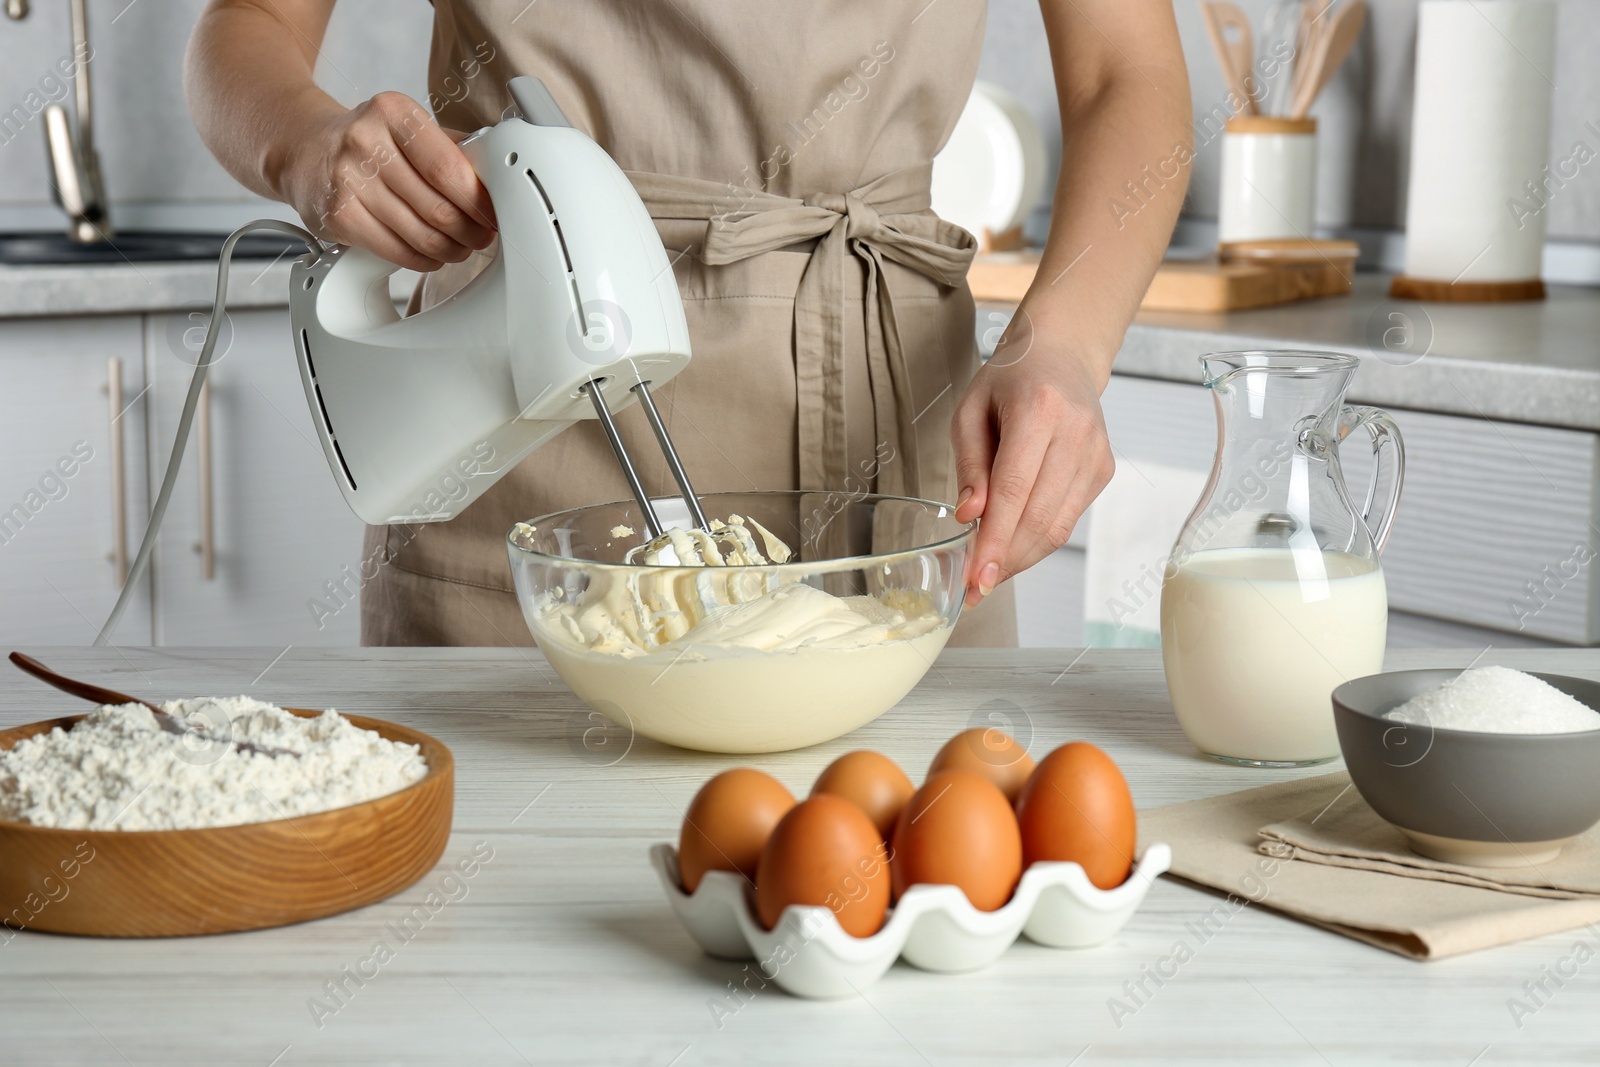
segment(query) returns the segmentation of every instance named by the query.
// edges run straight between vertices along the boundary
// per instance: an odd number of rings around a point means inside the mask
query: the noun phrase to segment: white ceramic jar
[[[1228,121],[1223,134],[1218,225],[1220,242],[1313,237],[1316,169],[1316,119],[1239,115]]]

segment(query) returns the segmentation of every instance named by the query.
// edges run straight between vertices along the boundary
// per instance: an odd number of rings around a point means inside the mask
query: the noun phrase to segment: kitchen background
[[[1369,400],[1395,409],[1411,448],[1407,493],[1389,554],[1393,645],[1600,643],[1600,586],[1590,582],[1599,478],[1600,312],[1595,291],[1557,286],[1541,306],[1442,309],[1427,324],[1441,342],[1415,368],[1379,359]],[[213,281],[209,264],[0,268],[0,584],[9,594],[5,637],[35,644],[88,642],[115,598],[114,547],[120,536],[136,546],[168,448]],[[210,440],[210,485],[191,451],[145,594],[115,636],[119,643],[301,645],[355,643],[360,531],[329,478],[306,416],[287,336],[282,264],[236,267],[227,355],[214,370]],[[181,91],[182,50],[202,0],[89,0],[98,146],[118,227],[226,230],[252,217],[288,214],[243,192],[209,156],[190,124]],[[1384,314],[1381,282],[1362,293],[1293,310],[1140,319],[1106,405],[1121,468],[1148,462],[1205,470],[1215,430],[1192,356],[1251,337],[1373,353],[1363,340]],[[1361,241],[1364,267],[1397,271],[1401,261],[1417,4],[1410,0],[1376,0],[1357,50],[1319,100],[1318,227]],[[65,2],[37,0],[25,22],[0,21],[0,230],[58,229],[64,218],[51,202],[38,101],[57,62],[71,55]],[[339,0],[318,73],[323,86],[347,104],[393,88],[423,100],[431,10],[422,0]],[[1054,93],[1037,5],[1023,0],[995,0],[979,76],[1016,93],[1041,125],[1053,161],[1060,156]],[[1560,0],[1551,143],[1553,159],[1600,129],[1600,3]],[[1024,644],[1138,643],[1084,627],[1087,523],[1068,548],[1019,582]],[[1549,202],[1545,280],[1600,285],[1600,181],[1588,167]],[[1195,3],[1179,0],[1177,11],[1189,60],[1197,124],[1227,97]],[[1177,244],[1200,247],[1213,241],[1220,137],[1200,147]],[[1464,404],[1439,386],[1452,365],[1442,356],[1466,361]],[[1048,222],[1042,207],[1027,228],[1037,238]],[[1267,0],[1240,2],[1258,23]],[[1363,484],[1361,457],[1351,456],[1352,484]],[[105,393],[114,372],[121,376],[118,398]],[[207,576],[202,544],[216,559]]]
[[[89,0],[96,53],[98,136],[110,191],[126,226],[228,227],[262,214],[263,203],[241,190],[204,149],[187,116],[181,85],[183,47],[203,0]],[[1403,227],[1417,0],[1380,0],[1371,5],[1361,43],[1317,102],[1320,156],[1318,224],[1391,234]],[[325,89],[350,105],[382,89],[396,89],[423,100],[432,8],[422,0],[338,0],[318,74]],[[1031,0],[993,0],[979,78],[1005,87],[1025,103],[1044,133],[1054,167],[1060,152],[1058,113],[1039,9]],[[1600,5],[1590,0],[1553,0],[1559,6],[1551,151],[1565,156],[1588,122],[1600,122],[1600,65],[1592,61],[1600,38]],[[71,56],[65,3],[40,0],[25,23],[0,23],[0,100],[8,107],[23,100],[57,59]],[[0,134],[0,229],[50,228],[60,221],[47,191],[43,135],[33,132],[16,137],[9,127]],[[1548,232],[1555,244],[1581,244],[1591,263],[1600,259],[1600,180],[1575,181],[1549,207]],[[1187,54],[1197,122],[1226,99],[1225,85],[1204,31],[1197,4],[1178,0],[1176,10]],[[1220,144],[1216,139],[1200,148],[1191,182],[1188,215],[1207,220],[1215,216]],[[1240,5],[1259,26],[1271,0],[1242,0]],[[1042,208],[1031,227],[1036,230],[1047,222]]]

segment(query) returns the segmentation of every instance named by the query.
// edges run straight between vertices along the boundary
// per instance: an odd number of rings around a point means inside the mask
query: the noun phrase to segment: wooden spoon
[[[1257,100],[1250,90],[1251,82],[1260,82],[1254,75],[1254,47],[1253,34],[1248,20],[1241,9],[1229,0],[1202,0],[1201,7],[1208,33],[1229,87],[1243,102],[1244,110],[1251,115],[1260,113]]]
[[[1289,101],[1291,105],[1303,85],[1309,64],[1308,56],[1317,38],[1325,28],[1325,17],[1333,0],[1306,0],[1302,7],[1300,24],[1295,38],[1294,63],[1290,87]]]
[[[101,705],[119,706],[129,704],[139,704],[151,711],[162,730],[178,735],[197,733],[204,737],[209,736],[204,728],[187,724],[151,702],[59,674],[32,657],[13,651],[8,657],[15,666],[64,692]],[[297,752],[228,739],[226,741],[242,751],[269,756],[287,755],[298,756]]]
[[[1307,57],[1309,63],[1303,80],[1297,88],[1291,109],[1291,117],[1304,118],[1309,112],[1318,94],[1332,78],[1357,41],[1364,24],[1366,9],[1364,0],[1346,0],[1338,9],[1325,17],[1326,27],[1315,33]]]

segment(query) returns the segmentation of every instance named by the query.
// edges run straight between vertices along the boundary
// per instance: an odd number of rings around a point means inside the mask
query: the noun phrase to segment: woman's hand
[[[275,183],[284,198],[320,238],[367,249],[397,265],[428,272],[447,262],[460,262],[489,244],[494,235],[493,208],[486,191],[456,142],[467,135],[442,129],[419,103],[398,92],[384,92],[352,109],[322,108],[295,144],[292,157],[282,161]]]
[[[423,106],[403,94],[388,91],[347,109],[315,84],[315,66],[335,0],[209,0],[190,39],[185,68],[185,93],[201,137],[229,172],[250,190],[288,203],[320,238],[364,248],[398,265],[424,271],[464,259],[494,239],[494,214],[487,192],[456,143],[466,135],[441,129]]]
[[[975,377],[954,413],[953,427],[960,520],[982,519],[967,572],[968,604],[974,604],[1004,580],[1034,564],[1064,543],[1087,506],[1109,481],[1115,467],[1099,401],[1124,335],[1162,257],[1185,193],[1193,150],[1188,82],[1173,6],[1168,0],[1040,0],[1060,102],[1063,147],[1049,230],[1035,277],[994,357]]]
[[[992,359],[977,373],[955,410],[952,427],[959,492],[956,519],[965,523],[982,517],[967,573],[967,604],[974,605],[1001,583],[1047,556],[1066,542],[1082,513],[1111,479],[1114,463],[1099,401],[1103,378],[1097,378],[1088,361],[1036,334],[1020,311]]]

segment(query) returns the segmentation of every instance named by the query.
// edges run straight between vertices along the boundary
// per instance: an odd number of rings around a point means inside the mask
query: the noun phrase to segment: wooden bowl
[[[214,828],[150,831],[96,831],[50,828],[0,819],[0,921],[8,927],[93,936],[132,937],[182,936],[259,929],[326,917],[386,899],[417,881],[438,861],[448,840],[453,814],[454,768],[450,749],[429,735],[381,720],[347,715],[350,722],[390,740],[418,745],[429,769],[423,779],[395,793],[347,807],[274,821]],[[66,729],[85,716],[71,716],[0,731],[0,750],[58,726]],[[291,713],[310,717],[321,712],[288,708]]]

